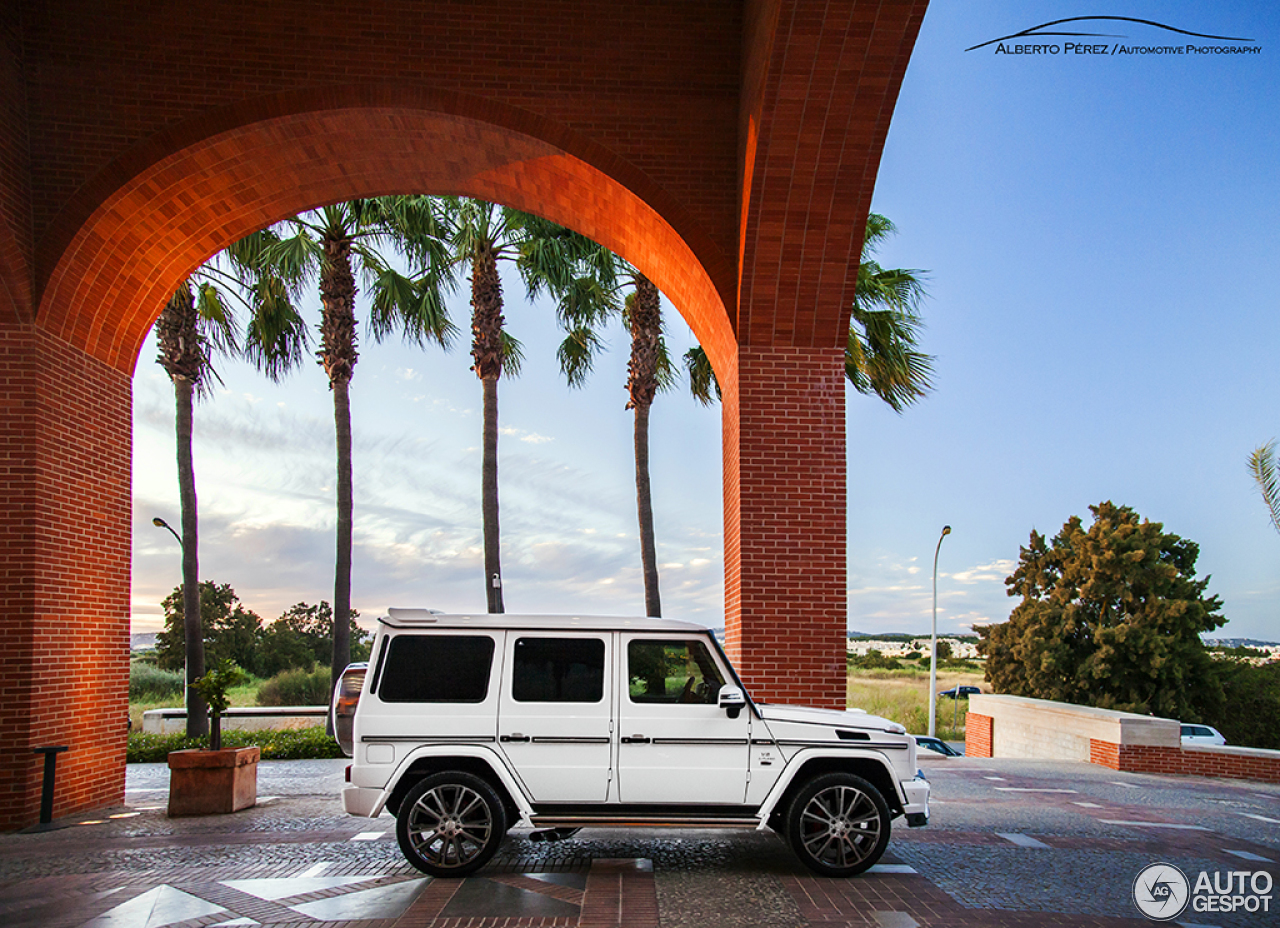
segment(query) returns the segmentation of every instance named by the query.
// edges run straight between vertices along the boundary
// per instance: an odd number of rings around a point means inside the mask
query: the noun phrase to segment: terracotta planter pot
[[[196,749],[172,752],[168,756],[170,779],[168,815],[172,817],[230,813],[256,805],[257,767],[261,752],[257,746],[213,751]]]

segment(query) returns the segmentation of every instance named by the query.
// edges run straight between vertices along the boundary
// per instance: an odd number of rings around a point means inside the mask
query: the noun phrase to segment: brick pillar
[[[131,385],[129,376],[101,363],[31,325],[0,324],[0,829],[8,830],[35,823],[39,816],[43,760],[31,748],[66,744],[70,750],[58,756],[54,817],[122,802],[127,714],[130,563]]]
[[[723,398],[727,649],[750,691],[757,699],[842,709],[847,705],[846,674],[847,581],[846,556],[845,398],[842,350],[808,348],[740,347],[735,371],[722,378]]]

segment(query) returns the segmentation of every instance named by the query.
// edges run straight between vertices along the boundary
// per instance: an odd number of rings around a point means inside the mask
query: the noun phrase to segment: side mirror
[[[746,698],[744,693],[740,688],[726,684],[720,690],[718,696],[718,706],[726,710],[729,718],[736,719],[746,704]]]

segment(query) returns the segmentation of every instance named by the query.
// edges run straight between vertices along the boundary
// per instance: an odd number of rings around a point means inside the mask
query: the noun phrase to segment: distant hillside
[[[1280,646],[1280,642],[1268,641],[1246,638],[1204,638],[1203,643],[1208,647],[1222,647],[1226,648],[1245,647],[1255,648]]]
[[[157,633],[152,632],[150,633],[135,633],[130,635],[131,652],[151,650],[155,649],[157,641]]]

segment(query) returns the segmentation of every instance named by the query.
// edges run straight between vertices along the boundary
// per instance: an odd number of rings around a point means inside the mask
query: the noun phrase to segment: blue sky
[[[1229,620],[1221,635],[1280,639],[1280,542],[1244,466],[1251,449],[1280,434],[1276,270],[1279,266],[1280,13],[1269,3],[969,3],[934,0],[924,22],[885,148],[874,203],[901,230],[879,255],[883,264],[928,269],[925,349],[937,356],[936,393],[899,417],[878,401],[849,393],[849,627],[869,632],[926,630],[930,620],[932,556],[942,524],[953,525],[939,561],[939,628],[950,632],[1005,619],[1013,605],[1002,585],[1033,528],[1051,535],[1072,515],[1109,498],[1200,544],[1200,565]],[[524,376],[502,386],[500,460],[506,594],[508,611],[634,613],[644,606],[635,523],[630,414],[625,411],[626,338],[617,328],[587,390],[569,391],[558,377],[551,312],[526,302],[516,278],[506,280],[509,328],[527,345]],[[482,610],[479,499],[480,390],[463,343],[447,353],[365,343],[352,386],[356,473],[356,541],[353,602],[368,619],[394,604]],[[197,409],[197,479],[201,505],[201,575],[232,586],[268,622],[293,602],[331,599],[333,548],[333,409],[322,371],[311,364],[277,387],[238,364],[221,365],[225,388]],[[676,393],[660,396],[653,413],[653,485],[665,614],[716,625],[722,621],[723,549],[719,413]],[[171,390],[148,339],[135,374],[134,629],[153,630],[181,568],[174,540],[149,522],[156,514],[178,524]],[[965,48],[1051,20],[1101,14],[1154,20],[1188,31],[1254,38],[1262,51],[1253,55],[1010,55]],[[1080,29],[1124,36],[1070,41],[1132,46],[1197,43],[1139,23],[1094,23]],[[669,343],[678,354],[692,343],[688,328],[668,304]],[[465,328],[468,300],[460,292],[452,311]]]

